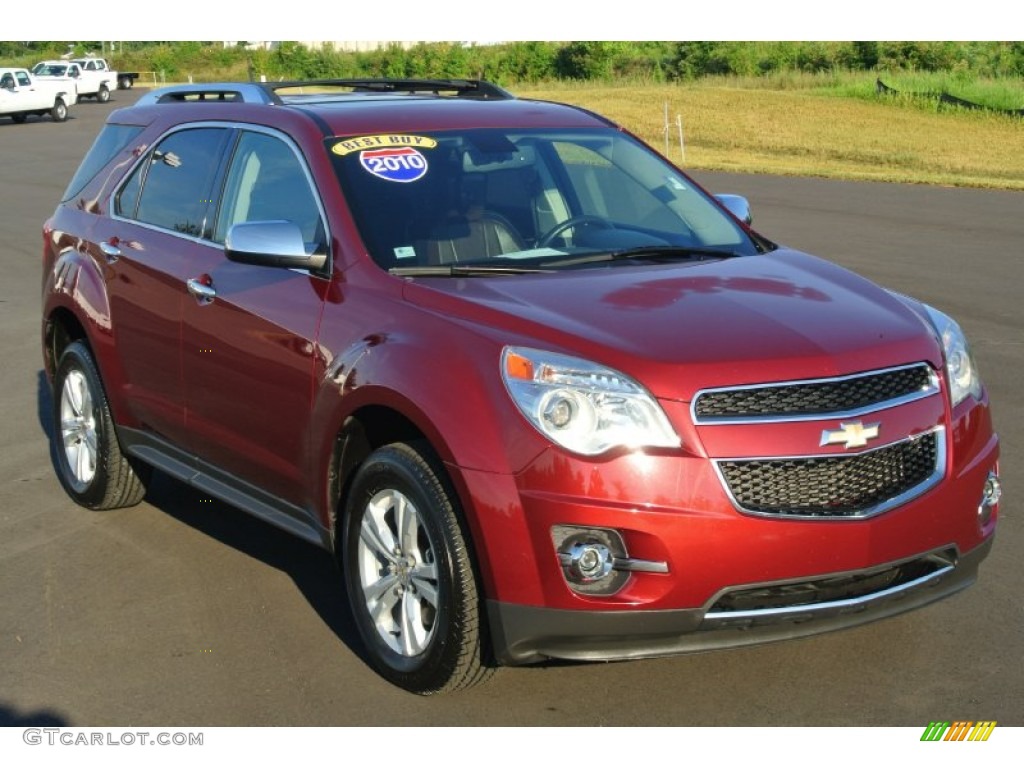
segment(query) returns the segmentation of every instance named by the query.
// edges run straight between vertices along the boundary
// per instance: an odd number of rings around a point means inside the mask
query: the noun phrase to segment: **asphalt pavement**
[[[712,191],[745,194],[752,204],[756,227],[774,240],[837,261],[891,288],[924,299],[956,317],[972,340],[1001,436],[1005,499],[994,549],[973,588],[925,609],[851,630],[768,646],[646,661],[600,664],[562,664],[501,670],[484,686],[446,697],[419,698],[388,685],[366,665],[349,618],[343,587],[329,555],[167,478],[158,477],[143,505],[99,514],[78,507],[63,493],[54,475],[48,439],[50,396],[42,376],[39,332],[41,228],[108,113],[141,93],[117,92],[109,105],[82,102],[64,125],[33,117],[21,126],[0,118],[0,542],[0,725],[585,725],[875,725],[923,727],[933,720],[996,720],[1001,725],[1024,725],[1024,579],[1021,452],[1024,448],[1024,308],[1024,194],[915,186],[701,173],[694,176]]]

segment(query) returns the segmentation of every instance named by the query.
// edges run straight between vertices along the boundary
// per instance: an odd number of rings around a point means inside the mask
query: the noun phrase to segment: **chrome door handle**
[[[187,287],[190,294],[194,296],[200,305],[205,305],[211,303],[216,297],[216,292],[213,287],[197,279],[189,279],[187,282]]]
[[[121,251],[117,245],[110,241],[103,241],[99,243],[99,248],[106,258],[108,262],[115,262],[121,255]]]

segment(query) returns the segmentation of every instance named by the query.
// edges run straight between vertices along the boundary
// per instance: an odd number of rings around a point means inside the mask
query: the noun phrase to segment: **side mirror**
[[[746,198],[742,196],[733,194],[719,194],[714,196],[724,207],[738,219],[749,225],[752,223],[752,215],[749,204]]]
[[[300,228],[290,221],[259,221],[234,224],[229,230],[226,236],[224,249],[227,258],[236,262],[264,266],[317,270],[323,269],[327,260],[326,253],[308,253]]]

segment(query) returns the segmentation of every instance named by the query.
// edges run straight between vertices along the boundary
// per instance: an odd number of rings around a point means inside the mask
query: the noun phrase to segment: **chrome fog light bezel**
[[[1001,483],[997,471],[993,470],[989,472],[983,487],[981,500],[977,509],[979,525],[985,529],[992,521],[993,514],[998,508],[1002,495],[1002,490]]]
[[[642,560],[630,558],[621,532],[614,529],[568,525],[556,525],[551,528],[552,539],[565,582],[575,592],[586,595],[609,596],[619,592],[626,584],[634,572],[665,574],[670,571],[666,562]]]

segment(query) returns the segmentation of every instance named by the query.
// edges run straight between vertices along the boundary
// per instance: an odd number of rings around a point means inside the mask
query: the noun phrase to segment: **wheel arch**
[[[391,405],[371,403],[355,409],[346,417],[336,433],[328,464],[326,490],[332,546],[337,557],[342,558],[341,536],[344,529],[344,512],[356,473],[365,460],[378,448],[395,443],[420,444],[432,451],[439,479],[452,496],[456,515],[462,527],[478,582],[487,593],[493,579],[477,541],[483,535],[474,516],[466,513],[472,502],[458,466],[446,459],[452,452],[431,424],[424,428],[421,413],[418,419]]]
[[[88,348],[92,349],[85,327],[71,310],[63,306],[58,306],[47,316],[44,326],[44,364],[47,377],[52,380],[63,351],[72,343],[76,341],[82,341]]]
[[[64,349],[72,342],[80,340],[89,348],[102,380],[111,411],[117,424],[122,425],[129,412],[123,401],[122,388],[124,377],[114,344],[114,333],[108,292],[104,278],[93,261],[72,247],[65,247],[59,253],[52,266],[47,269],[44,281],[45,301],[43,311],[42,336],[44,370],[51,382]]]

